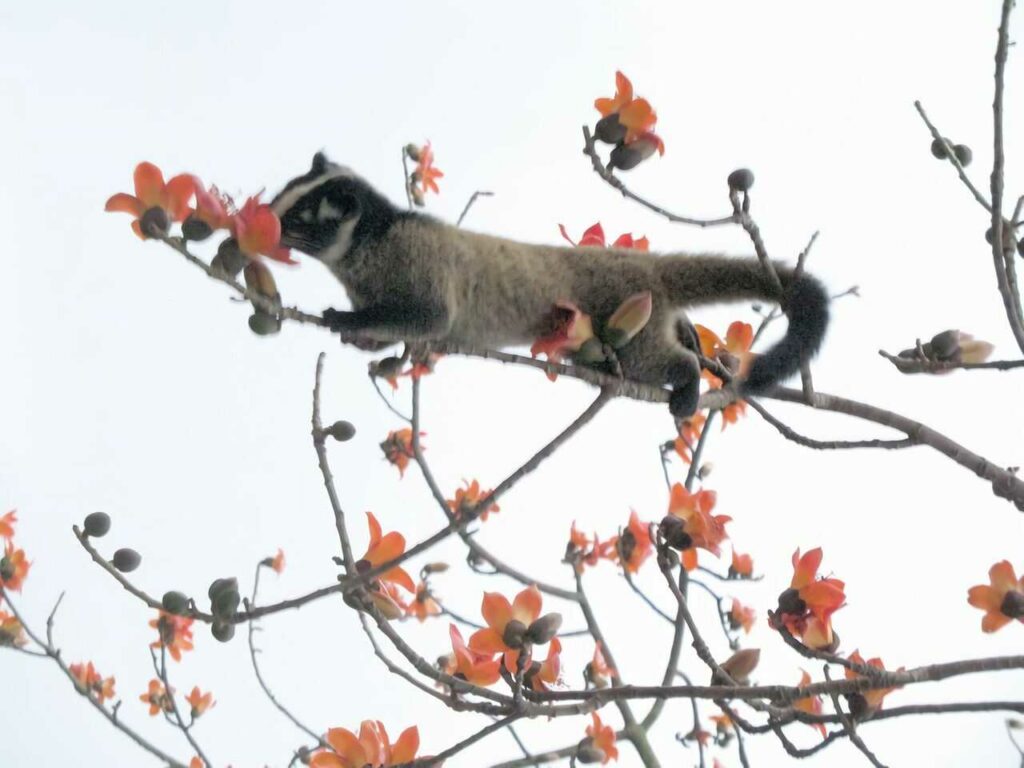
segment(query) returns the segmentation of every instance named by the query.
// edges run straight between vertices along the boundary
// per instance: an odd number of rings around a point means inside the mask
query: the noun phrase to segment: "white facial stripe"
[[[324,196],[321,200],[316,216],[317,220],[321,222],[332,220],[341,220],[344,216],[344,212],[332,205],[328,199]]]
[[[351,247],[353,233],[360,217],[356,215],[347,220],[342,222],[338,229],[335,239],[329,246],[318,254],[317,258],[323,263],[329,266],[343,259]]]
[[[313,189],[333,179],[345,177],[358,177],[351,169],[343,166],[337,166],[313,180],[296,186],[289,190],[278,200],[273,204],[274,213],[279,217],[283,216],[295,203]]]

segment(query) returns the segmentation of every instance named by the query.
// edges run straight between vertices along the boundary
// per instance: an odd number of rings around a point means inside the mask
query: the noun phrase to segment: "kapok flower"
[[[810,715],[821,716],[823,711],[821,698],[817,696],[812,696],[792,701],[792,708]],[[805,671],[801,670],[802,676],[798,686],[802,688],[805,687],[811,683],[810,675]],[[827,733],[823,723],[808,723],[819,731],[823,739]]]
[[[578,242],[572,240],[563,224],[558,225],[562,237],[572,245],[576,247],[594,246],[599,247],[608,247],[602,225],[598,221],[585,230]],[[634,238],[631,233],[623,233],[612,243],[611,248],[633,249],[645,252],[649,250],[649,241],[647,237]]]
[[[885,697],[902,686],[895,686],[887,688],[868,690],[847,695],[851,714],[858,719],[862,718],[866,715],[872,714],[882,708]],[[848,657],[849,661],[862,665],[873,667],[879,670],[886,670],[880,657],[876,657],[866,660],[855,650]],[[846,679],[854,679],[863,676],[846,667],[845,672]],[[897,671],[904,671],[902,665]]]
[[[486,687],[497,681],[500,676],[500,660],[495,658],[494,654],[476,651],[466,645],[461,633],[455,625],[450,624],[450,635],[452,646],[452,654],[448,656],[443,667],[445,673],[462,679],[472,684]]]
[[[616,92],[614,98],[599,98],[595,100],[594,105],[602,116],[606,116],[617,113],[625,106],[633,101],[634,96],[631,81],[620,71],[616,71]]]
[[[616,675],[616,670],[612,667],[608,663],[603,652],[601,643],[597,641],[592,659],[586,666],[584,670],[584,679],[588,684],[592,684],[595,688],[602,689],[608,686],[612,680]]]
[[[844,582],[833,577],[817,578],[817,572],[822,559],[822,548],[814,548],[801,557],[799,549],[794,553],[792,560],[794,572],[790,587],[780,595],[778,607],[773,624],[776,629],[781,622],[792,634],[801,638],[808,647],[819,649],[832,649],[834,638],[831,625],[831,615],[845,604]]]
[[[390,532],[384,535],[380,523],[371,512],[366,512],[370,538],[367,551],[356,563],[356,573],[365,573],[402,555],[405,551],[405,537],[398,532]],[[415,593],[416,587],[410,575],[400,566],[394,566],[377,577],[377,581],[385,584],[389,583],[402,587],[410,593]]]
[[[213,698],[212,692],[202,693],[196,685],[186,698],[191,708],[191,717],[194,719],[201,716],[216,703]]]
[[[173,703],[171,697],[174,692],[173,688],[168,691],[159,680],[154,678],[150,680],[147,691],[139,696],[139,700],[149,705],[149,712],[150,716],[155,716],[162,711],[168,713],[173,712]]]
[[[14,525],[17,521],[16,510],[11,510],[0,517],[0,538],[7,539],[12,539],[14,535]]]
[[[112,699],[115,695],[115,677],[103,678],[91,661],[86,663],[78,663],[69,665],[69,670],[80,693],[95,697],[101,705],[106,699]]]
[[[206,768],[205,764],[199,756],[193,756],[189,764],[189,768]]]
[[[714,491],[702,490],[691,494],[681,483],[676,483],[672,486],[668,515],[662,522],[663,532],[669,545],[681,551],[683,565],[688,570],[693,570],[697,564],[696,548],[701,548],[720,556],[720,544],[727,536],[724,525],[732,520],[730,516],[711,514],[716,502],[717,495]],[[682,521],[682,526],[668,524],[672,517]]]
[[[193,651],[192,630],[193,619],[161,610],[158,617],[150,621],[148,625],[158,630],[159,639],[151,643],[150,647],[155,649],[166,648],[167,653],[176,661],[181,661],[182,651]]]
[[[420,193],[425,195],[429,190],[439,195],[439,189],[435,179],[444,177],[444,173],[434,166],[434,153],[429,140],[422,147],[418,148],[418,157],[417,166],[412,175],[413,184],[418,184]]]
[[[576,528],[575,521],[573,521],[570,533],[570,539],[566,547],[564,562],[572,563],[577,572],[582,573],[585,567],[596,565],[607,548],[607,544],[602,544],[595,533],[592,539]]]
[[[434,353],[430,353],[426,362],[415,361],[408,369],[384,377],[393,390],[397,390],[399,385],[398,378],[408,377],[415,382],[426,375],[432,374],[437,361],[444,355]]]
[[[269,566],[273,571],[279,575],[282,573],[285,567],[285,555],[282,549],[278,548],[277,552],[273,558],[270,558]]]
[[[990,633],[996,631],[1015,619],[1024,623],[1024,574],[1019,580],[1011,563],[1006,559],[993,565],[989,571],[990,585],[977,585],[970,588],[968,594],[968,603],[986,612],[982,620],[983,632]]]
[[[692,463],[692,452],[695,448],[706,423],[706,415],[698,410],[693,416],[683,421],[679,428],[679,434],[675,439],[673,445],[675,451],[686,464]]]
[[[195,179],[196,208],[191,215],[209,226],[211,230],[226,229],[233,229],[235,212],[233,200],[218,189],[215,185],[206,190],[198,179]]]
[[[650,291],[645,291],[630,296],[622,302],[605,324],[602,334],[602,339],[614,349],[621,349],[646,326],[650,319],[653,307],[653,299]]]
[[[719,739],[726,739],[729,731],[733,730],[735,726],[730,716],[723,712],[722,714],[710,716],[710,720],[716,724],[716,732]]]
[[[729,570],[729,578],[741,578],[748,579],[752,577],[753,573],[753,563],[751,555],[738,553],[734,548],[732,552],[732,561]]]
[[[492,490],[482,491],[478,481],[474,480],[471,482],[463,480],[465,487],[456,490],[454,499],[445,500],[456,519],[461,519],[464,513],[475,510],[479,502],[491,494]],[[500,506],[492,503],[479,511],[478,518],[485,522],[490,514],[500,512]]]
[[[560,363],[562,359],[579,351],[589,341],[595,338],[591,316],[584,314],[574,303],[567,301],[557,301],[552,310],[549,323],[550,331],[536,340],[530,350],[531,356],[535,357],[540,354],[545,354],[548,360],[554,363]],[[548,374],[548,378],[553,381],[557,378],[557,374]]]
[[[106,201],[105,210],[109,212],[123,212],[131,214],[134,218],[131,225],[136,235],[144,239],[148,236],[142,229],[141,221],[145,213],[154,208],[162,210],[166,215],[166,222],[181,221],[190,213],[189,203],[196,189],[196,178],[190,174],[179,174],[165,183],[162,171],[152,163],[142,162],[137,165],[134,174],[135,196],[124,193],[118,193],[112,196]]]
[[[384,768],[409,762],[415,759],[419,746],[418,728],[413,726],[403,731],[396,742],[392,745],[384,726],[380,721],[364,720],[361,725],[358,736],[345,728],[331,728],[324,737],[331,750],[320,750],[314,753],[309,763],[310,768]]]
[[[5,647],[22,647],[28,643],[28,639],[25,634],[23,625],[17,618],[3,611],[0,611],[0,648]]]
[[[258,194],[248,198],[232,219],[232,233],[242,253],[252,259],[262,255],[276,261],[291,264],[298,263],[291,258],[289,249],[280,247],[281,223],[269,204],[260,203]]]
[[[650,536],[648,523],[641,522],[635,510],[632,509],[628,525],[620,534],[609,541],[601,556],[616,560],[628,573],[636,573],[653,551],[653,545]]]
[[[549,614],[541,619],[542,598],[537,586],[533,585],[518,593],[511,603],[501,593],[485,593],[480,610],[488,627],[476,631],[470,638],[468,646],[479,653],[504,653],[505,665],[509,672],[516,673],[521,650],[535,642],[541,644],[553,638],[553,632],[547,637],[536,637],[545,631],[544,623],[553,615],[559,623],[558,614]]]
[[[412,444],[412,431],[409,427],[395,431],[389,431],[386,439],[379,444],[387,461],[396,466],[400,472],[400,476],[404,476],[404,472],[414,455]],[[420,437],[425,436],[426,432],[420,432]]]
[[[20,593],[23,583],[31,566],[23,549],[15,549],[13,543],[8,540],[5,545],[3,557],[0,557],[0,592],[7,589]]]
[[[737,321],[730,324],[724,341],[708,328],[699,324],[695,325],[698,335],[702,356],[716,360],[735,374],[742,375],[746,373],[754,357],[750,350],[753,340],[753,329],[750,324]],[[734,424],[746,411],[746,403],[737,401],[723,409],[723,430],[730,424]],[[721,388],[723,383],[721,379],[704,369],[702,375],[713,389]]]
[[[426,582],[420,581],[416,586],[414,599],[410,602],[406,608],[406,614],[410,616],[415,616],[420,622],[424,622],[428,617],[433,616],[440,615],[442,611],[441,607],[430,592]]]
[[[540,692],[549,691],[554,686],[561,683],[561,663],[560,659],[561,643],[557,637],[550,641],[547,657],[543,662],[533,661],[524,674],[524,684],[533,690]]]
[[[733,630],[743,629],[745,633],[749,634],[756,619],[756,612],[753,608],[743,605],[734,597],[728,617],[730,626]]]
[[[602,130],[599,125],[598,137],[613,143],[632,144],[640,140],[653,141],[660,154],[664,153],[664,144],[652,131],[657,121],[656,113],[646,99],[634,97],[632,84],[621,71],[616,71],[616,94],[614,98],[600,98],[595,101],[594,106],[606,120],[615,115],[615,127]]]
[[[592,724],[586,728],[586,734],[590,741],[590,745],[601,751],[603,755],[602,764],[606,764],[611,760],[617,760],[619,755],[616,743],[616,735],[611,726],[605,725],[597,712],[592,712]]]

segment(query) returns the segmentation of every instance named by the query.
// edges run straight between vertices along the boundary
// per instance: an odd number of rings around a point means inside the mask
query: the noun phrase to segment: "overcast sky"
[[[126,217],[102,212],[109,194],[130,190],[135,163],[152,160],[170,174],[188,170],[238,196],[283,185],[320,149],[356,169],[395,201],[403,200],[400,147],[431,139],[445,177],[428,210],[453,222],[474,189],[495,191],[470,212],[467,227],[533,242],[557,243],[559,222],[575,235],[599,219],[608,234],[647,234],[654,250],[751,253],[742,230],[675,227],[606,188],[581,155],[580,125],[594,122],[593,98],[613,95],[616,68],[656,107],[667,152],[627,176],[635,190],[673,210],[702,217],[727,213],[725,175],[740,165],[754,169],[753,210],[773,257],[793,260],[815,229],[822,232],[808,267],[837,292],[859,284],[863,298],[841,300],[814,375],[818,389],[890,408],[920,419],[1004,467],[1024,462],[1019,372],[903,378],[878,356],[953,326],[994,342],[999,357],[1016,357],[992,272],[985,213],[928,148],[930,139],[911,103],[920,98],[945,134],[974,148],[973,179],[986,189],[991,158],[991,71],[999,4],[994,0],[820,2],[520,2],[498,8],[470,2],[315,3],[183,2],[170,5],[54,2],[0,4],[0,217],[5,235],[0,301],[0,510],[19,508],[18,540],[35,563],[19,603],[37,629],[63,589],[55,633],[67,661],[88,660],[116,678],[124,720],[187,762],[187,744],[136,700],[149,681],[150,612],[112,582],[77,546],[69,527],[94,509],[109,512],[115,523],[101,550],[132,545],[144,556],[135,580],[154,595],[176,588],[201,597],[212,579],[233,574],[248,584],[255,562],[283,547],[289,568],[266,582],[263,600],[277,600],[333,582],[338,544],[308,434],[316,353],[326,349],[325,417],[351,419],[359,435],[330,451],[358,553],[365,545],[364,510],[416,541],[442,521],[416,471],[400,480],[376,446],[399,423],[377,398],[364,374],[370,355],[341,347],[322,330],[287,325],[278,337],[256,338],[246,327],[247,308],[168,249],[133,237]],[[825,570],[847,581],[848,605],[834,619],[844,645],[897,667],[1020,651],[1020,624],[986,637],[965,595],[996,560],[1021,560],[1022,515],[969,472],[931,451],[816,453],[787,442],[754,414],[709,441],[710,479],[739,550],[751,552],[765,581],[734,588],[762,616],[789,580],[792,550],[823,546]],[[494,552],[545,579],[569,582],[560,560],[571,521],[610,535],[635,508],[644,519],[660,519],[667,501],[655,445],[673,435],[668,414],[658,405],[613,402],[570,445],[507,496],[479,536]],[[381,718],[392,733],[418,723],[425,753],[435,753],[487,721],[450,712],[387,673],[371,653],[353,612],[333,599],[262,622],[263,669],[278,696],[317,731]],[[425,445],[443,489],[471,477],[493,486],[576,415],[595,393],[577,382],[475,360],[445,359],[424,386]],[[9,766],[156,764],[86,707],[51,663],[0,653],[0,763]],[[243,635],[223,646],[197,625],[197,650],[170,670],[177,689],[210,688],[220,703],[195,729],[217,765],[283,765],[305,738],[270,707],[252,677]],[[889,766],[1015,765],[1000,715],[904,719],[866,726],[862,735]],[[661,678],[669,630],[636,601],[610,565],[587,578],[624,678],[647,685]],[[890,703],[1019,698],[1024,675],[981,675],[894,693]],[[320,265],[305,257],[297,268],[274,268],[284,300],[314,311],[345,304],[342,292]],[[776,414],[816,438],[887,436],[878,427],[774,404]],[[483,589],[517,590],[515,583],[474,577],[460,565],[435,583],[453,609],[475,617]],[[1007,124],[1009,197],[1020,194],[1022,62],[1011,48]],[[797,682],[802,663],[762,621],[747,644],[762,648],[761,682]],[[673,702],[654,736],[666,766],[697,763],[673,736],[690,728],[689,702]],[[581,719],[522,725],[521,734],[533,750],[564,746],[584,734]],[[499,732],[448,764],[473,768],[518,754],[510,736]],[[428,659],[447,650],[447,622],[402,629]],[[722,332],[732,319],[756,320],[748,304],[694,311],[693,318]],[[699,591],[692,600],[716,654],[727,651],[709,602]],[[593,649],[589,641],[568,641],[563,659],[571,686]],[[755,766],[785,762],[777,740],[748,739]],[[806,765],[861,765],[862,757],[842,743]],[[671,600],[653,569],[639,580],[663,607]],[[687,646],[683,666],[702,681],[705,671]],[[445,545],[429,556],[461,563],[459,547]],[[811,728],[794,728],[792,738],[806,747],[818,738]],[[562,606],[567,629],[582,621],[570,607]],[[734,751],[717,754],[726,767],[739,765]],[[627,746],[619,765],[638,765]]]

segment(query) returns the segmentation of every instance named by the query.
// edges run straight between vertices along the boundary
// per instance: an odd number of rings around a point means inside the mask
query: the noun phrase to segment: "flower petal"
[[[512,616],[528,626],[540,616],[542,605],[542,597],[536,585],[533,585],[521,591],[515,598],[512,607]]]
[[[469,639],[469,648],[476,652],[486,654],[501,653],[505,651],[506,647],[502,638],[496,630],[491,628],[487,628],[476,631]]]
[[[500,633],[504,631],[505,626],[512,617],[513,609],[507,598],[499,593],[488,592],[484,594],[481,609],[482,615],[489,627]]]
[[[134,172],[134,184],[136,196],[141,202],[144,209],[161,205],[165,185],[162,172],[157,166],[148,162],[143,162],[138,164]]]
[[[197,180],[190,174],[180,174],[169,180],[163,192],[163,207],[168,213],[172,221],[183,221],[190,211],[189,203],[194,194],[197,187]]]
[[[985,585],[977,585],[969,589],[968,594],[968,601],[971,606],[990,612],[999,612],[1004,595],[991,586]]]
[[[1009,561],[1003,560],[993,565],[990,569],[989,574],[992,587],[1004,594],[1017,588],[1018,584],[1017,578],[1012,565]]]
[[[393,763],[401,763],[408,762],[414,759],[419,747],[420,740],[417,726],[413,726],[403,731],[394,745],[391,758]]]
[[[117,193],[109,198],[106,202],[104,210],[108,212],[122,212],[131,214],[137,218],[142,216],[144,209],[140,200],[134,196],[124,193]]]

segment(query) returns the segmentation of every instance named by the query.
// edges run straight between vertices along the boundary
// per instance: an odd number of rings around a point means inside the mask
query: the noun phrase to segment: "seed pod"
[[[104,536],[109,530],[111,526],[111,520],[108,514],[101,512],[94,512],[86,516],[83,523],[83,531],[88,536],[98,538]]]
[[[340,420],[333,423],[326,431],[331,437],[340,442],[344,442],[353,438],[356,433],[355,427],[349,421]]]
[[[179,591],[168,591],[163,595],[162,602],[163,609],[169,613],[177,615],[186,615],[188,608],[188,596]]]
[[[214,621],[211,628],[212,634],[219,642],[225,643],[231,640],[235,634],[235,624],[228,622],[224,622]]]
[[[959,144],[953,147],[954,154],[962,167],[968,167],[972,161],[973,157],[972,151],[967,145]]]
[[[626,138],[627,127],[621,124],[618,113],[612,113],[601,118],[595,126],[594,134],[597,139],[608,144],[618,144]]]
[[[167,235],[170,227],[170,219],[166,211],[157,205],[146,210],[140,219],[140,229],[145,236],[159,238]]]
[[[526,632],[526,639],[535,644],[542,645],[548,642],[555,637],[562,624],[562,615],[556,612],[553,612],[540,617],[531,624]]]
[[[211,235],[213,231],[212,227],[194,214],[191,214],[183,221],[181,229],[182,235],[184,239],[194,241],[202,241],[206,239]]]
[[[114,554],[111,562],[117,570],[125,573],[133,571],[141,564],[141,555],[136,551],[129,548],[123,548],[117,550]]]
[[[502,639],[506,646],[513,649],[518,649],[522,647],[527,633],[527,628],[524,623],[515,619],[511,619],[506,625],[503,634]]]
[[[444,562],[431,562],[421,568],[421,575],[428,575],[445,572],[449,569],[449,565]]]
[[[941,332],[932,337],[930,342],[931,356],[937,360],[949,360],[955,357],[958,353],[960,349],[960,341],[961,335],[959,331],[954,329]]]
[[[752,186],[754,182],[754,173],[749,169],[743,168],[732,171],[727,178],[727,182],[730,190],[741,192],[747,192]]]

